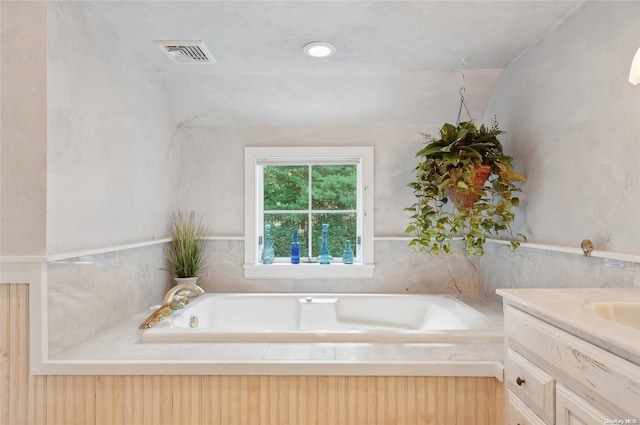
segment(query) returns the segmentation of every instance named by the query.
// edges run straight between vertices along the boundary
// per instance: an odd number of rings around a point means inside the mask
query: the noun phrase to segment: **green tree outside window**
[[[344,244],[347,239],[353,242],[357,241],[357,165],[272,165],[264,167],[264,224],[271,224],[271,239],[274,246],[276,257],[288,257],[293,230],[298,229],[302,258],[318,256],[319,250],[318,239],[321,235],[321,228],[323,223],[329,224],[329,246],[332,257],[341,257]]]

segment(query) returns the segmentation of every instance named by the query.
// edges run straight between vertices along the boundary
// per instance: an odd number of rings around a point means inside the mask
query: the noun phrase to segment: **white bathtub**
[[[448,295],[331,294],[205,294],[193,300],[182,310],[142,333],[143,341],[182,342],[382,342],[386,341],[407,342],[485,341],[501,339],[503,335],[502,327],[468,305]]]

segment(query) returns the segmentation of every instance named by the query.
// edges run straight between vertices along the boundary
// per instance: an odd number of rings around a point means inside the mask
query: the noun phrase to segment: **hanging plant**
[[[418,164],[415,169],[416,180],[408,184],[414,191],[417,201],[404,210],[412,212],[411,221],[405,232],[415,234],[409,245],[429,254],[445,254],[453,251],[453,240],[463,240],[464,252],[473,255],[483,255],[487,235],[498,235],[506,231],[510,236],[511,245],[515,250],[526,237],[520,233],[513,235],[510,225],[515,217],[512,209],[519,205],[517,184],[526,178],[512,170],[512,158],[504,154],[498,136],[503,133],[495,120],[490,129],[482,125],[478,128],[471,120],[454,125],[446,123],[441,127],[439,139],[422,133],[426,141],[424,147],[417,152]]]

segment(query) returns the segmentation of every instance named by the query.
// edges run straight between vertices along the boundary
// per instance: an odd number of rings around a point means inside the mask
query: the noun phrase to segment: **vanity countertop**
[[[595,313],[590,307],[597,303],[621,302],[626,303],[640,303],[640,288],[560,288],[556,289],[497,289],[497,294],[502,296],[508,304],[518,304],[519,308],[536,316],[562,329],[636,364],[640,364],[640,330],[605,318]]]

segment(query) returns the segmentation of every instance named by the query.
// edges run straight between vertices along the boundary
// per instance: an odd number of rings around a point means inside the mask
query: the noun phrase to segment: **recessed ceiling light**
[[[321,41],[317,41],[306,44],[303,49],[304,53],[310,56],[315,57],[326,57],[331,55],[335,53],[336,47],[332,44],[328,42]]]

